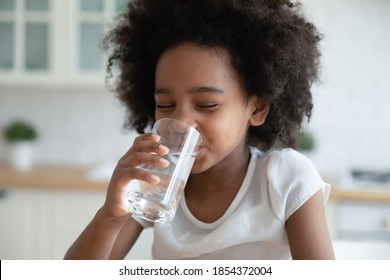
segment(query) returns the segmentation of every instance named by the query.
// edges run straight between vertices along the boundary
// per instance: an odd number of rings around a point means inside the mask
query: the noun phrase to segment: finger
[[[138,136],[133,143],[134,150],[135,149],[142,151],[148,151],[150,152],[152,150],[158,154],[163,155],[167,154],[169,150],[168,148],[161,143],[161,137],[158,135],[152,133],[149,133]]]
[[[160,179],[156,176],[145,170],[138,168],[125,168],[117,166],[114,171],[109,184],[105,204],[113,216],[122,216],[128,214],[129,210],[128,206],[125,202],[127,194],[129,190],[129,186],[130,182],[134,180],[138,180],[143,181],[147,183],[151,186],[158,186]]]
[[[137,137],[134,141],[133,146],[129,148],[129,149],[121,158],[125,158],[134,153],[139,152],[144,152],[155,153],[159,155],[164,155],[168,153],[169,149],[161,144],[160,142],[159,144],[160,138],[158,135],[147,133],[149,134],[144,134]]]
[[[137,180],[144,181],[150,184],[154,185],[159,183],[160,179],[159,177],[155,175],[151,172],[147,170],[135,167],[131,168],[119,168],[113,178],[116,182],[115,185],[122,186],[127,186],[131,180]]]
[[[146,152],[136,152],[138,153],[131,154],[121,160],[118,164],[122,167],[126,167],[126,168],[139,166],[143,164],[150,165],[159,168],[165,168],[169,166],[169,161],[165,159],[159,155]]]

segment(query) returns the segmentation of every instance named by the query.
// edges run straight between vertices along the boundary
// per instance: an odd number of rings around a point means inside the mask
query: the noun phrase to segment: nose
[[[174,113],[171,117],[178,120],[183,122],[195,128],[196,130],[198,127],[198,125],[195,117],[191,112],[190,108],[189,108],[179,107],[181,108],[177,108]]]

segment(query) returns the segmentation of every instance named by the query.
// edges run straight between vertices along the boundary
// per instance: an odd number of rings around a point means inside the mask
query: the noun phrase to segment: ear
[[[264,123],[269,111],[270,106],[269,103],[263,100],[256,96],[252,96],[250,102],[250,106],[252,109],[251,115],[249,121],[249,125],[252,126],[259,126],[263,124]]]

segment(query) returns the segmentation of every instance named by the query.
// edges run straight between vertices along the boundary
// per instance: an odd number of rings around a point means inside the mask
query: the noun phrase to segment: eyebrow
[[[221,95],[225,94],[225,91],[222,89],[217,87],[211,86],[195,86],[193,87],[188,89],[187,92],[192,94],[199,93],[212,93],[216,94]],[[154,93],[157,94],[167,94],[171,92],[168,88],[162,88],[156,87]]]

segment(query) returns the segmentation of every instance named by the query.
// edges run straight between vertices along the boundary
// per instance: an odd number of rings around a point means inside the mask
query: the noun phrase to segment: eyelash
[[[163,109],[165,109],[173,107],[175,105],[157,105],[156,103],[156,108]]]
[[[213,108],[217,106],[219,104],[208,104],[206,105],[198,105],[198,107],[205,108]]]
[[[207,109],[210,108],[208,109],[214,108],[219,105],[217,104],[208,104],[204,105],[196,105],[201,108]],[[161,109],[168,109],[174,107],[175,105],[171,104],[173,105],[160,105],[156,104],[156,108]]]

